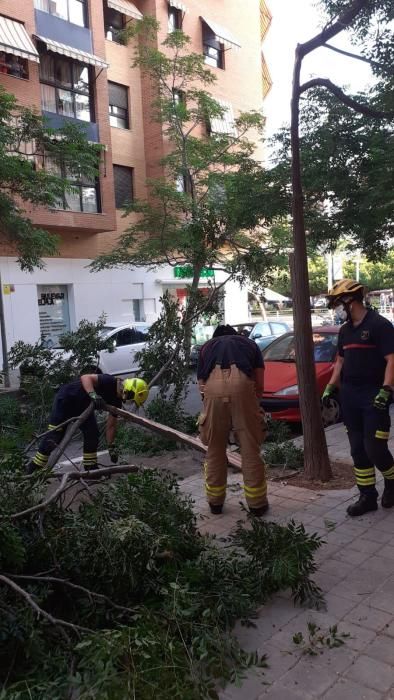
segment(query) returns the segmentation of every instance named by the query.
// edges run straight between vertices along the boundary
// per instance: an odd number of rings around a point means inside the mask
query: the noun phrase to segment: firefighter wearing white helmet
[[[59,443],[63,436],[67,426],[61,425],[70,418],[81,415],[92,401],[96,410],[105,410],[109,405],[120,409],[124,401],[132,400],[138,408],[144,403],[148,396],[150,390],[144,380],[137,378],[122,380],[110,375],[101,373],[99,374],[84,374],[76,381],[63,385],[56,394],[52,408],[48,428],[48,434],[44,436],[39,445],[39,449],[26,468],[29,474],[46,467],[49,456],[53,450]],[[80,427],[83,437],[83,465],[85,470],[97,469],[97,451],[99,439],[99,431],[94,413],[92,413]],[[109,413],[107,418],[106,429],[106,438],[111,462],[116,463],[118,459],[117,449],[114,443],[117,425],[117,417]]]
[[[322,395],[323,404],[329,405],[332,396],[340,389],[340,401],[353,459],[356,482],[360,492],[359,499],[346,510],[352,518],[376,510],[378,494],[375,485],[375,467],[380,470],[384,478],[384,489],[380,504],[385,508],[394,507],[394,459],[388,448],[390,428],[390,416],[389,412],[394,384],[394,327],[389,321],[364,305],[365,289],[361,283],[350,279],[343,279],[335,283],[327,296],[329,307],[334,309],[343,322],[338,335],[338,355],[330,381]]]

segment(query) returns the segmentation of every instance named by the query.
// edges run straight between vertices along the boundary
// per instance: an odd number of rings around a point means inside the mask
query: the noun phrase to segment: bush
[[[10,368],[20,368],[22,390],[26,407],[32,417],[35,428],[40,432],[46,427],[48,414],[51,407],[54,395],[61,385],[74,380],[84,373],[94,371],[97,365],[98,355],[101,350],[113,350],[112,340],[102,337],[102,331],[105,325],[105,317],[101,316],[97,322],[81,321],[76,331],[64,334],[60,339],[63,352],[48,349],[40,341],[33,345],[19,341],[12,347],[9,353]]]
[[[99,485],[98,490],[86,492],[79,508],[52,503],[43,511],[16,518],[10,515],[39,502],[46,487],[40,476],[31,481],[0,469],[0,567],[4,573],[0,582],[0,668],[1,698],[7,700],[65,700],[69,698],[111,700],[153,700],[201,700],[218,697],[218,686],[238,679],[247,667],[265,662],[257,654],[244,652],[230,632],[236,620],[253,618],[257,607],[278,590],[291,588],[295,600],[321,603],[321,593],[309,578],[314,571],[313,555],[320,543],[319,537],[307,535],[301,525],[281,526],[250,519],[251,530],[239,525],[225,549],[217,547],[211,538],[199,535],[189,497],[181,496],[174,478],[148,470]],[[32,602],[46,612],[36,616]],[[30,599],[11,587],[19,586]]]
[[[304,463],[304,453],[302,449],[295,446],[291,440],[286,442],[278,443],[269,443],[264,446],[264,457],[269,466],[274,467],[282,466],[294,469],[303,469]]]

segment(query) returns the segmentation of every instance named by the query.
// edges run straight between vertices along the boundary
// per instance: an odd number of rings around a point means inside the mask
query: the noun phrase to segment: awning
[[[168,0],[169,5],[183,12],[183,13],[187,13],[188,11],[188,9],[186,5],[180,0]]]
[[[0,15],[0,50],[35,62],[39,63],[39,55],[23,24]]]
[[[241,48],[241,45],[237,39],[225,28],[212,21],[205,18],[201,17],[202,20],[211,30],[214,33],[216,41],[223,44],[227,48],[233,48],[237,49]]]
[[[36,38],[45,44],[48,50],[68,57],[86,64],[89,64],[101,68],[108,68],[108,64],[102,59],[92,54],[83,51],[41,36],[37,36]]]
[[[107,0],[107,4],[109,8],[134,19],[139,20],[143,19],[143,15],[133,3],[129,0]]]

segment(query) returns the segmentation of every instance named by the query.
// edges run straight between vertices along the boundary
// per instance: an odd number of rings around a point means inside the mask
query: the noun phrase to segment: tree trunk
[[[299,125],[300,76],[302,57],[300,46],[296,47],[291,108],[292,185],[293,240],[294,252],[290,258],[294,315],[295,344],[300,406],[303,427],[304,443],[304,462],[305,476],[309,479],[328,481],[332,475],[321,415],[320,399],[317,389],[313,347],[306,243],[300,154]]]

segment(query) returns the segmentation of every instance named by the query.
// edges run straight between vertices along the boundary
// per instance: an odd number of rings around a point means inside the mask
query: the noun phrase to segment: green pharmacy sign
[[[189,264],[184,266],[176,266],[174,269],[174,277],[178,279],[188,279],[193,277],[193,268]],[[200,274],[200,278],[214,278],[214,270],[206,268],[203,268]]]

